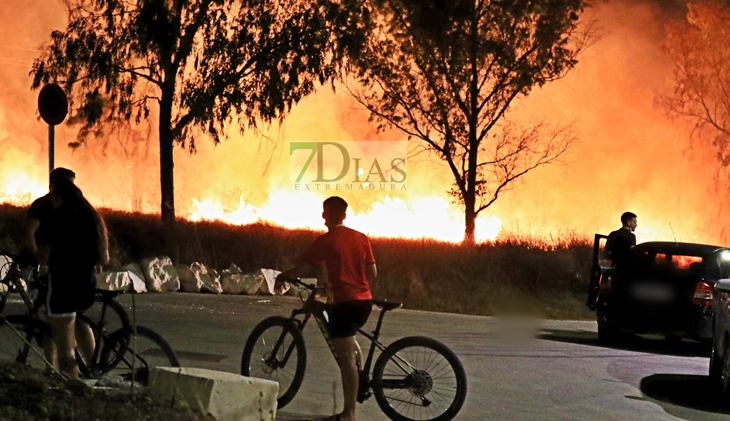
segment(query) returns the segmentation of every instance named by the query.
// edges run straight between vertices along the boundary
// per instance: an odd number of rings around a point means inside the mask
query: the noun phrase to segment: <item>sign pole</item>
[[[48,156],[49,173],[55,168],[54,163],[54,156],[55,134],[54,125],[48,124],[48,150],[49,158]]]

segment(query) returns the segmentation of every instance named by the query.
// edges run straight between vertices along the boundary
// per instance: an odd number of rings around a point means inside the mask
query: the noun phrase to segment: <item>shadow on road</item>
[[[276,415],[276,420],[279,421],[321,421],[330,420],[332,416],[320,416],[304,415],[300,415],[284,411],[278,411]]]
[[[644,396],[650,399],[663,407],[667,413],[682,418],[696,420],[705,419],[699,414],[694,415],[685,409],[687,408],[701,411],[725,414],[730,414],[730,408],[723,405],[719,395],[712,387],[708,376],[675,374],[655,374],[641,379],[640,389]]]
[[[644,337],[636,335],[625,335],[617,342],[609,345],[598,342],[597,332],[585,330],[575,330],[541,329],[541,332],[535,337],[538,339],[569,343],[607,348],[650,353],[663,355],[676,356],[701,357],[709,357],[709,351],[706,346],[698,342],[688,341],[683,341],[671,342],[653,337]]]

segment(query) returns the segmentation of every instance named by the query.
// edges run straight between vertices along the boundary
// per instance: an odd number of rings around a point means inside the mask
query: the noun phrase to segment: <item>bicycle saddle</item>
[[[377,306],[381,308],[383,311],[387,311],[395,309],[402,307],[403,303],[392,302],[377,300],[372,300],[372,303]]]
[[[96,289],[95,292],[98,295],[106,299],[113,299],[117,296],[125,293],[125,291],[121,290],[108,290]]]

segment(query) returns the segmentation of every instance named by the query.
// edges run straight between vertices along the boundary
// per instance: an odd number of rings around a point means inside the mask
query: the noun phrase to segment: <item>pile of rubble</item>
[[[194,262],[189,266],[182,264],[174,264],[169,257],[144,258],[139,264],[131,263],[117,270],[104,271],[96,275],[97,279],[97,288],[109,290],[123,290],[127,292],[172,292],[176,291],[194,293],[265,295],[274,295],[274,283],[277,275],[282,272],[276,270],[263,268],[251,273],[244,273],[236,264],[231,264],[229,268],[220,271],[198,262]],[[0,256],[0,279],[4,278],[5,272],[9,266],[10,260],[7,256]],[[284,286],[283,292],[291,294],[295,293],[288,284]]]
[[[169,257],[144,258],[139,265],[133,263],[125,266],[119,270],[107,271],[97,274],[97,289],[121,290],[138,292],[167,292],[176,291],[196,293],[263,295],[274,295],[274,283],[277,275],[282,272],[276,270],[263,268],[251,273],[243,273],[239,267],[232,263],[229,268],[218,271],[202,263],[194,262],[189,266],[182,264],[174,264]],[[288,291],[289,287],[285,285],[284,294]]]

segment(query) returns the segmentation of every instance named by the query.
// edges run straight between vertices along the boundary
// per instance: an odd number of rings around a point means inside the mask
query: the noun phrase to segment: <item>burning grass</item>
[[[588,236],[572,234],[559,238],[545,239],[511,236],[473,247],[426,239],[420,240],[373,238],[372,243],[380,275],[372,285],[375,297],[404,302],[406,308],[479,315],[496,315],[513,313],[530,314],[548,318],[579,319],[594,317],[585,308],[585,298],[590,270],[591,246]],[[310,230],[290,230],[262,223],[234,226],[218,222],[178,222],[174,230],[167,233],[158,216],[103,210],[103,214],[110,233],[113,265],[118,266],[150,256],[168,255],[176,262],[189,264],[197,260],[219,269],[234,263],[246,272],[263,267],[286,270],[322,232]],[[16,249],[22,237],[22,224],[26,209],[10,205],[0,205],[0,247]]]

